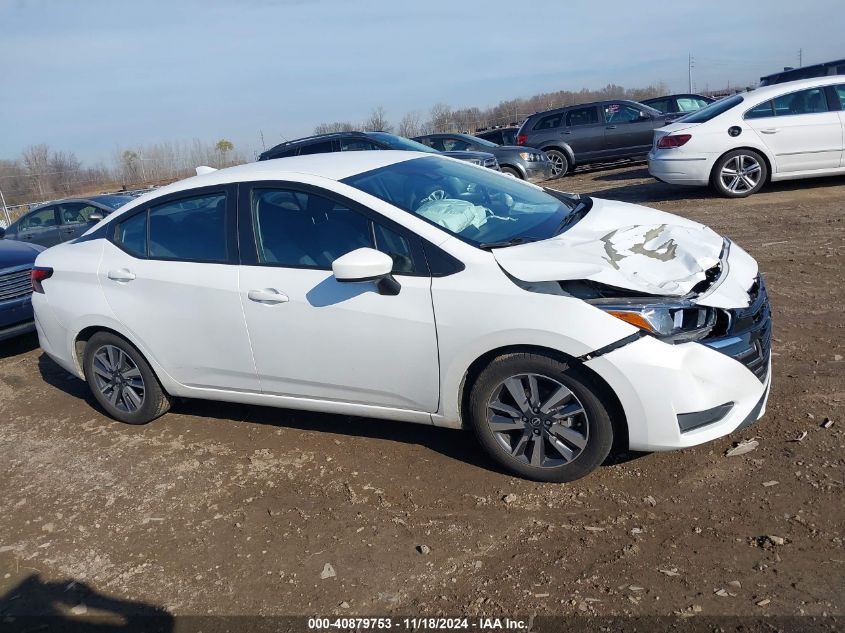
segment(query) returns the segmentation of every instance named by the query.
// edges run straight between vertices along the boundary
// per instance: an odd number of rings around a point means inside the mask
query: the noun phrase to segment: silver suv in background
[[[530,147],[501,145],[491,141],[466,134],[456,133],[437,133],[416,137],[412,139],[441,152],[462,151],[487,152],[495,156],[502,171],[521,179],[536,182],[547,180],[551,177],[551,163],[545,154],[540,150]]]
[[[577,165],[611,161],[647,155],[651,148],[654,130],[667,124],[667,116],[648,106],[628,100],[607,100],[599,102],[570,106],[533,114],[522,125],[517,135],[517,144],[524,146],[538,148],[546,153],[552,164],[552,177],[561,177]]]

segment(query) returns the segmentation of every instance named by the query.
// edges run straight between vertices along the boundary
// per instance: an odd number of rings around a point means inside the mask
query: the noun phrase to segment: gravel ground
[[[199,401],[183,402],[153,424],[135,428],[111,421],[93,405],[85,384],[62,371],[40,351],[34,336],[0,344],[0,615],[74,612],[121,605],[176,614],[295,614],[692,615],[704,616],[843,615],[845,606],[843,358],[843,226],[845,182],[842,178],[776,185],[747,200],[719,200],[705,190],[672,187],[651,181],[642,164],[580,172],[554,184],[558,188],[649,205],[701,221],[730,236],[759,260],[775,310],[774,385],[765,419],[734,436],[676,453],[619,456],[582,481],[566,485],[537,484],[504,475],[481,455],[469,433],[379,421]],[[756,437],[760,447],[742,456],[725,457],[733,442]]]

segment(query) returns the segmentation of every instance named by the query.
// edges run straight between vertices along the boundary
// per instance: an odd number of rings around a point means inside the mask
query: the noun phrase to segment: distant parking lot
[[[678,453],[620,456],[586,479],[567,485],[538,484],[501,474],[485,459],[469,434],[397,423],[218,403],[183,402],[153,424],[137,428],[116,423],[96,409],[85,385],[53,364],[38,348],[34,336],[0,344],[0,616],[79,607],[97,594],[133,603],[135,608],[179,614],[372,614],[376,613],[676,615],[828,615],[845,613],[845,407],[842,290],[845,285],[845,178],[777,184],[746,200],[719,199],[704,189],[686,189],[654,182],[642,163],[583,170],[551,185],[558,188],[652,206],[700,221],[735,240],[757,259],[767,281],[775,315],[774,384],[766,418],[734,436]],[[741,456],[724,456],[734,442],[755,437],[760,446]]]

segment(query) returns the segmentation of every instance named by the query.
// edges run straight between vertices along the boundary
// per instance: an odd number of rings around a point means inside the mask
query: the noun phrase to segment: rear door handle
[[[136,279],[136,275],[124,267],[120,269],[110,270],[107,275],[110,280],[121,282],[128,282]]]
[[[766,129],[761,129],[760,132],[764,134],[774,134],[780,131],[780,128],[768,128]]]
[[[289,297],[286,295],[272,288],[266,289],[253,289],[248,292],[248,298],[252,301],[265,304],[277,304],[289,302]]]

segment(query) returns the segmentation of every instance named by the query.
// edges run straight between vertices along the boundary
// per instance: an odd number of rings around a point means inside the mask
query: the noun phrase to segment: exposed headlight
[[[481,165],[484,163],[479,159],[475,158],[471,158],[466,161],[476,165]]]
[[[529,152],[520,152],[519,155],[522,160],[530,162],[538,162],[543,160],[543,156],[541,154]]]
[[[605,301],[590,301],[590,303],[615,317],[639,328],[658,338],[674,343],[696,341],[704,338],[713,330],[717,320],[717,311],[713,308],[693,305],[689,302],[665,303],[609,302]]]

